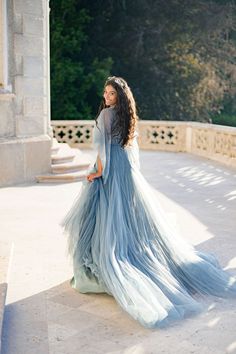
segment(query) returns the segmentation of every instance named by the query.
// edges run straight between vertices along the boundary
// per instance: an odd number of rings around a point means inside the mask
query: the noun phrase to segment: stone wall
[[[50,171],[51,164],[50,159],[51,139],[50,134],[51,130],[50,125],[49,59],[49,11],[48,0],[0,0],[1,7],[4,1],[6,8],[6,18],[2,17],[2,21],[7,27],[7,45],[4,50],[7,51],[7,61],[8,67],[4,69],[8,73],[6,82],[0,93],[0,186],[2,186],[25,181],[34,180],[35,175]],[[3,33],[5,28],[1,27],[0,34],[1,38],[4,38]],[[0,53],[2,57],[6,57],[6,53]]]

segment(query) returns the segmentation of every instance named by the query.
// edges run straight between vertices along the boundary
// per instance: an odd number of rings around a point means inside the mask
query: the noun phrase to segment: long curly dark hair
[[[130,88],[127,83],[124,79],[120,77],[112,76],[107,79],[105,83],[104,88],[109,85],[110,85],[116,90],[117,94],[117,102],[115,106],[116,114],[117,119],[113,122],[112,127],[112,136],[117,136],[121,137],[121,146],[124,147],[130,144],[134,136],[135,130],[137,125],[138,117],[136,111],[136,104],[132,93]],[[96,121],[102,109],[107,108],[104,97],[99,107],[98,114],[96,118]]]

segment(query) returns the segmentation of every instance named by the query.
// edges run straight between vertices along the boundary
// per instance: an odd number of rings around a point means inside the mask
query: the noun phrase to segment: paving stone
[[[217,354],[236,353],[236,299],[220,299],[208,296],[198,296],[199,301],[204,305],[203,313],[172,324],[169,328],[154,330],[145,329],[120,308],[113,298],[105,294],[81,294],[71,288],[69,282],[72,275],[72,263],[66,254],[67,238],[63,235],[59,224],[77,196],[81,187],[81,181],[73,184],[50,185],[26,184],[0,189],[1,232],[11,242],[16,243],[9,281],[6,310],[4,320],[4,334],[1,354],[98,354],[102,353],[111,354]],[[162,207],[183,236],[199,250],[213,252],[223,266],[235,274],[236,270],[236,242],[235,233],[236,193],[235,189],[236,171],[216,163],[192,155],[149,151],[141,151],[141,171],[153,188],[153,192],[157,197]]]

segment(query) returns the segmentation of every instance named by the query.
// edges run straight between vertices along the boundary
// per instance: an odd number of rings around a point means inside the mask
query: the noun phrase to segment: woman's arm
[[[97,159],[96,168],[97,170],[95,174],[90,174],[93,176],[88,176],[88,180],[100,177],[102,176],[104,185],[106,184],[109,173],[110,165],[110,161],[111,139],[111,127],[115,112],[113,108],[104,108],[100,113],[97,119],[97,125],[94,126],[93,135],[93,146],[97,153],[98,161]]]
[[[102,172],[103,168],[101,160],[98,154],[97,157],[97,171],[96,173],[92,173],[87,176],[87,180],[91,182],[96,178],[98,178],[102,176]]]

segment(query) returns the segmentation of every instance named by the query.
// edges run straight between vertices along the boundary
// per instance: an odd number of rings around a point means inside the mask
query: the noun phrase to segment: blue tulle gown
[[[123,309],[144,326],[150,328],[159,327],[168,324],[170,320],[176,320],[188,315],[199,311],[201,307],[194,297],[195,293],[211,294],[219,297],[236,296],[236,279],[221,268],[214,256],[198,252],[189,244],[178,236],[163,213],[153,192],[152,188],[147,182],[139,170],[139,154],[136,136],[131,146],[124,148],[120,145],[120,137],[113,133],[113,123],[116,118],[116,111],[114,106],[102,110],[98,118],[98,122],[94,129],[93,142],[103,166],[103,175],[92,182],[84,181],[80,192],[71,208],[62,221],[61,225],[68,236],[68,249],[73,261],[74,276],[71,281],[72,287],[83,293],[107,293],[113,296]],[[94,166],[96,170],[96,161]]]

